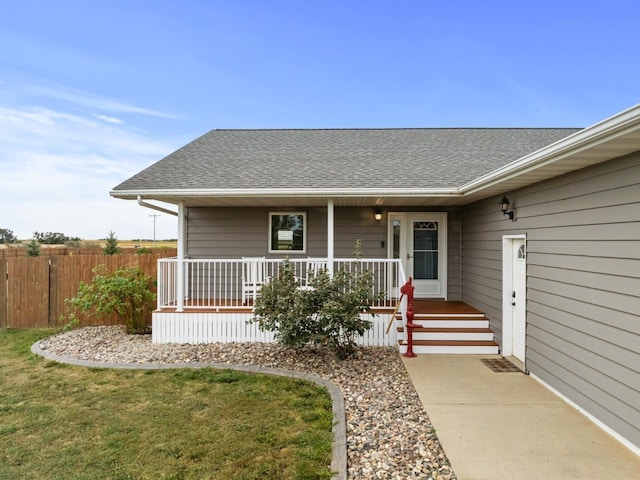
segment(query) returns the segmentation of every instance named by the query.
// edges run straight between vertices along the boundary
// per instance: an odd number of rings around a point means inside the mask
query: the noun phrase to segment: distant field
[[[130,248],[177,248],[177,241],[169,241],[159,240],[155,242],[152,240],[118,240],[118,246],[125,249]],[[80,247],[90,248],[91,247],[103,248],[105,245],[105,240],[82,240],[80,243]],[[11,246],[0,244],[0,249],[13,247],[24,246],[29,242],[24,241],[22,242]],[[68,247],[65,245],[41,245],[41,248],[63,248]]]
[[[151,240],[141,240],[137,241],[127,240],[118,240],[118,246],[122,248],[147,247],[146,248],[177,248],[177,241],[163,241],[159,240],[155,242]],[[103,247],[105,243],[103,239],[99,241],[93,241]]]

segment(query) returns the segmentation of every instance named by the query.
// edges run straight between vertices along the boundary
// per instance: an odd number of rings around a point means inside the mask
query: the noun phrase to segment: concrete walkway
[[[611,479],[640,480],[640,458],[594,424],[582,414],[530,377],[522,373],[496,373],[484,364],[480,359],[501,357],[486,355],[422,355],[415,358],[401,357],[459,480],[536,480]]]

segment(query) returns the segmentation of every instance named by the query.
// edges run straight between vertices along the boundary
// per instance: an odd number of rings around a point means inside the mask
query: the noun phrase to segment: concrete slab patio
[[[529,376],[520,372],[496,373],[480,360],[501,357],[486,355],[422,355],[415,358],[401,357],[459,480],[538,480],[545,479],[562,480],[606,478],[640,480],[640,458],[598,427],[578,411]]]

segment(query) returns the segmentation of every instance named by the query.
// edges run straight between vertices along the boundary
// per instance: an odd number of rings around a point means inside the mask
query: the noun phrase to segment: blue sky
[[[87,239],[104,237],[112,230],[122,239],[153,237],[152,211],[108,195],[110,188],[212,128],[481,127],[586,127],[640,102],[640,3],[636,0],[538,1],[534,2],[451,0],[339,1],[91,0],[68,1],[21,0],[0,5],[0,228],[9,228],[21,239],[31,238],[33,232],[55,231]],[[176,238],[176,218],[164,215],[156,219],[157,238]]]

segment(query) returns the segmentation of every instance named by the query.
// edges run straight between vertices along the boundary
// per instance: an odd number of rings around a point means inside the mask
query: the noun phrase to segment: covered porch
[[[400,288],[411,276],[417,297],[435,300],[460,300],[460,235],[461,210],[453,206],[436,209],[407,205],[379,208],[366,205],[352,205],[353,199],[315,197],[302,207],[298,206],[299,198],[286,200],[286,206],[273,206],[274,198],[234,199],[234,207],[213,205],[221,199],[207,199],[202,206],[188,206],[178,199],[178,257],[158,262],[158,304],[153,316],[153,342],[162,343],[272,342],[272,333],[262,331],[252,322],[253,308],[263,285],[278,277],[281,263],[287,258],[293,266],[300,288],[310,288],[309,279],[321,268],[331,275],[341,269],[367,271],[373,274],[373,293],[379,298],[372,307],[375,315],[370,317],[373,326],[358,342],[365,346],[393,346],[403,352],[406,348],[406,301],[401,301]],[[493,341],[488,319],[476,320],[463,318],[434,326],[426,324],[415,331],[416,353],[497,353],[499,347]],[[138,198],[141,205],[160,208]],[[353,257],[354,243],[359,255]],[[414,324],[424,321],[417,315]],[[448,304],[457,307],[461,302]]]

